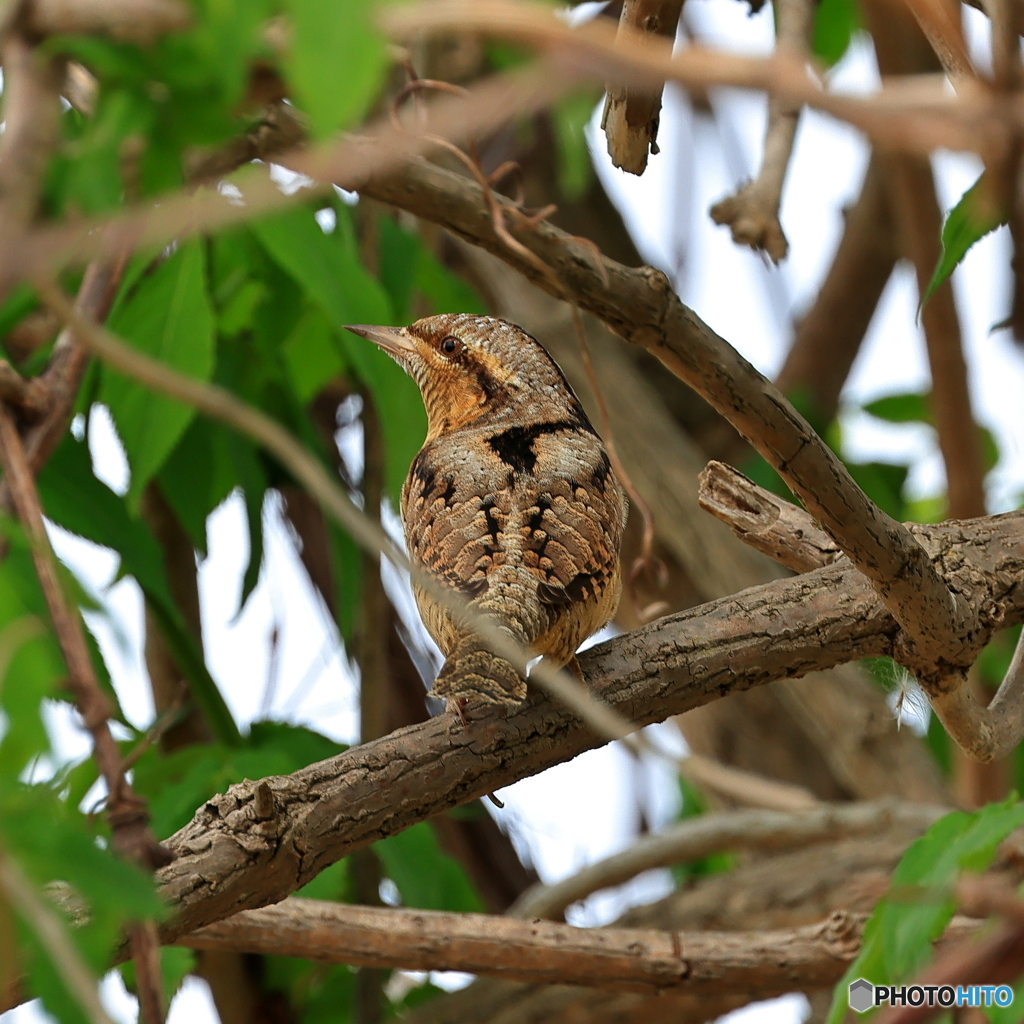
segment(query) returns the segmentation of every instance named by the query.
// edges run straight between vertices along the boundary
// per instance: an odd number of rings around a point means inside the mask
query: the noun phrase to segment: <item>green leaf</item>
[[[891,395],[874,400],[863,406],[864,411],[878,418],[895,423],[917,422],[932,424],[931,405],[931,394],[911,392]]]
[[[166,756],[153,747],[138,760],[135,770],[135,789],[147,800],[152,819],[154,833],[162,839],[190,821],[197,807],[232,784],[247,778],[258,779],[270,775],[286,775],[338,753],[344,748],[328,738],[309,729],[284,723],[256,722],[240,747],[230,749],[220,744],[187,747]]]
[[[86,445],[68,434],[42,471],[39,481],[40,493],[48,515],[58,524],[76,534],[117,552],[121,558],[120,572],[134,577],[142,590],[165,636],[176,664],[190,682],[191,693],[215,735],[227,745],[237,744],[240,738],[237,726],[215,682],[210,675],[202,654],[171,597],[159,547],[142,520],[131,516],[123,499],[95,477]]]
[[[253,231],[275,261],[305,290],[309,298],[321,308],[339,334],[346,362],[372,393],[384,437],[386,491],[396,504],[409,467],[426,434],[426,418],[416,386],[395,362],[376,346],[343,330],[346,323],[392,323],[392,311],[383,287],[364,269],[355,250],[348,210],[338,208],[336,231],[326,235],[307,206],[255,222]]]
[[[1007,222],[1006,214],[996,206],[984,172],[971,188],[967,190],[949,213],[942,228],[942,255],[921,301],[921,308],[948,278],[974,244],[986,235]]]
[[[309,119],[314,137],[321,138],[351,124],[362,115],[383,84],[387,63],[385,40],[373,23],[376,5],[365,0],[285,0],[284,6],[289,19],[290,37],[285,66],[294,99]]]
[[[815,9],[812,39],[812,53],[829,67],[837,63],[845,53],[853,35],[861,26],[860,12],[856,0],[822,0]]]
[[[1004,803],[990,804],[976,813],[954,812],[937,821],[928,832],[909,847],[893,875],[888,894],[877,904],[866,926],[860,952],[835,990],[827,1024],[840,1024],[846,1014],[849,982],[860,977],[879,985],[901,983],[928,962],[932,954],[932,942],[937,939],[956,912],[953,887],[961,871],[981,872],[990,864],[1001,841],[1024,822],[1024,806],[1014,795]]]
[[[334,327],[321,307],[310,302],[292,331],[282,344],[281,352],[288,376],[297,397],[304,403],[310,402],[326,383],[340,374],[345,367]]]
[[[158,477],[162,492],[196,549],[205,559],[207,552],[206,521],[211,512],[225,500],[237,484],[229,448],[229,432],[224,426],[199,415],[191,423],[162,468]]]
[[[201,241],[186,242],[165,262],[141,282],[133,297],[113,320],[110,327],[135,347],[193,378],[209,380],[214,366],[214,324],[205,285],[205,251]],[[193,408],[158,394],[150,389],[105,367],[102,399],[109,406],[131,466],[131,483],[128,496],[130,508],[136,510],[146,483],[157,473],[194,416]]]
[[[574,200],[581,198],[587,189],[594,174],[585,133],[585,129],[594,111],[598,98],[595,93],[588,91],[566,96],[552,106],[551,113],[558,158],[558,178],[560,190],[567,199]]]
[[[441,850],[434,831],[428,822],[422,822],[376,843],[372,848],[380,859],[386,875],[394,881],[402,897],[403,905],[420,909],[445,910],[464,912],[482,912],[482,904],[471,882],[461,866]]]

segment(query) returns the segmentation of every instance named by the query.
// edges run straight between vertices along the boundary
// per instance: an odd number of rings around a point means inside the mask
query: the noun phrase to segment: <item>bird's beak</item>
[[[415,353],[415,344],[400,328],[385,326],[357,325],[346,325],[346,329],[375,343],[392,356],[401,359]]]

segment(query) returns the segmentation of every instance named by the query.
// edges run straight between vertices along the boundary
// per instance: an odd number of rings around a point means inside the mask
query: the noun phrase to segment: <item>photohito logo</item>
[[[945,1008],[956,1007],[1006,1007],[1012,1004],[1014,997],[1012,987],[1005,985],[969,985],[965,986],[937,985],[910,985],[892,986],[874,985],[862,977],[850,983],[848,995],[849,1006],[860,1014],[887,1003],[891,1006],[940,1006]]]

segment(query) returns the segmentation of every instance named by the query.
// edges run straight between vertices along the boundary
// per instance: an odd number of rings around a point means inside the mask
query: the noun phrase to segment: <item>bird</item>
[[[628,505],[604,445],[561,370],[539,342],[520,327],[499,318],[466,314],[441,314],[401,327],[351,325],[347,329],[377,344],[414,379],[421,393],[429,423],[425,441],[412,463],[401,494],[401,512],[409,558],[432,577],[462,594],[471,612],[487,618],[523,648],[581,676],[574,655],[581,642],[609,622],[617,608],[621,590],[620,546]],[[465,618],[454,614],[427,590],[414,584],[415,600],[426,628],[446,658],[430,694],[446,700],[463,718],[462,707],[475,701],[516,707],[527,697],[527,681],[509,661],[492,653]]]

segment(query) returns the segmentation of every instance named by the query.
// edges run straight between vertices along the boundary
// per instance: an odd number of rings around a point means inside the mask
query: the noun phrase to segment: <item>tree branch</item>
[[[574,984],[614,991],[645,991],[682,988],[701,996],[735,988],[751,993],[776,986],[781,972],[791,987],[819,987],[838,978],[859,947],[863,916],[836,912],[820,924],[771,932],[697,932],[686,934],[616,928],[584,929],[543,921],[525,922],[505,917],[345,905],[292,897],[275,906],[242,913],[179,939],[176,944],[198,949],[221,949],[313,959],[321,962],[421,970],[456,970],[537,984]]]
[[[806,512],[756,484],[738,471],[720,462],[711,461],[699,476],[699,499],[700,507],[731,527],[735,535],[741,540],[796,572],[805,572],[834,562],[844,556],[836,544],[814,521]]]
[[[626,850],[596,862],[558,883],[531,887],[511,908],[508,914],[524,919],[545,918],[560,919],[569,906],[600,890],[623,883],[649,869],[691,862],[714,853],[735,849],[781,850],[888,830],[895,820],[923,831],[948,812],[948,808],[885,801],[826,805],[797,813],[751,810],[721,812],[687,820],[656,834],[643,836]]]
[[[882,512],[853,481],[843,464],[772,384],[677,298],[664,275],[649,267],[631,269],[595,253],[583,242],[546,223],[528,224],[510,201],[495,197],[511,220],[516,239],[553,270],[565,291],[581,306],[601,318],[624,339],[647,349],[724,415],[779,472],[815,518],[865,574],[926,657],[967,665],[978,651],[971,609],[948,590],[907,528]],[[554,294],[551,282],[528,260],[507,248],[495,231],[480,189],[475,183],[419,160],[407,164],[400,176],[370,179],[359,191],[439,223],[504,259],[542,288]]]
[[[710,215],[716,223],[730,226],[734,243],[747,245],[756,250],[764,250],[776,264],[788,253],[788,243],[778,218],[784,181],[792,155],[801,105],[774,95],[770,100],[761,167],[756,178],[711,208]],[[775,6],[777,39],[776,50],[806,61],[813,24],[814,3],[810,0],[776,0]]]
[[[34,565],[68,672],[68,683],[85,726],[93,739],[93,755],[107,788],[107,814],[111,825],[113,846],[120,856],[148,870],[167,863],[169,853],[155,841],[148,827],[149,816],[143,801],[135,795],[126,778],[120,752],[109,730],[109,706],[95,675],[80,616],[67,600],[56,571],[56,561],[44,526],[38,494],[22,443],[9,410],[0,403],[0,463],[18,515],[31,544]],[[151,922],[141,921],[130,924],[129,935],[138,981],[143,1020],[148,1024],[160,1024],[163,1020],[162,994],[156,933]]]
[[[602,127],[606,135],[608,152],[615,166],[635,175],[641,175],[647,167],[648,153],[658,154],[657,138],[662,100],[662,86],[655,89],[640,90],[620,87],[608,89],[602,120]],[[624,0],[620,17],[618,35],[632,34],[642,38],[645,33],[674,40],[684,0]]]
[[[572,713],[533,691],[523,706],[507,716],[497,709],[475,715],[470,730],[455,726],[447,715],[404,729],[289,776],[239,784],[201,807],[193,821],[167,842],[179,858],[161,872],[163,893],[178,912],[163,934],[169,939],[240,910],[278,901],[349,852],[469,800],[560,763],[601,743]],[[843,563],[782,580],[658,621],[584,653],[579,659],[589,688],[638,726],[665,719],[732,692],[862,657],[892,654],[897,627],[859,573]],[[922,528],[919,535],[940,560],[961,592],[993,617],[991,629],[1024,620],[1024,544],[1024,513],[1010,513],[974,522]],[[256,792],[262,787],[272,795],[273,815],[259,813]]]

